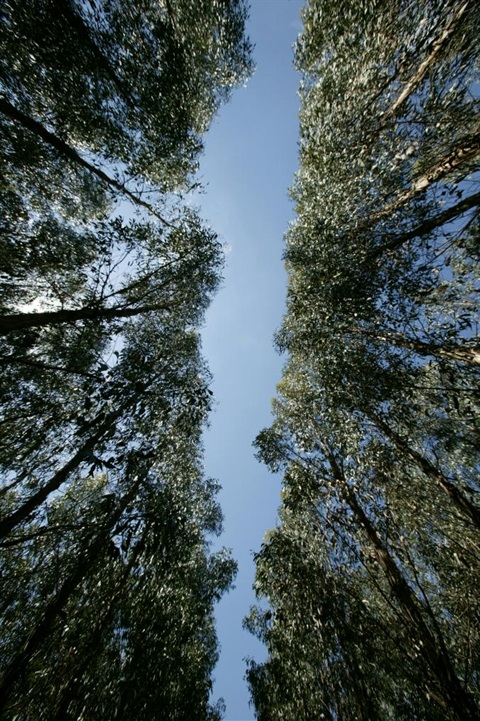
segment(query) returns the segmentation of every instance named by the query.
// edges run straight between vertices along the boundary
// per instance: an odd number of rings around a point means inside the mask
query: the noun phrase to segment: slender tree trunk
[[[180,38],[180,34],[177,23],[174,10],[170,1],[171,0],[165,0],[165,5],[170,22],[174,30],[175,35],[177,40],[181,39]]]
[[[417,196],[426,192],[429,187],[454,171],[465,166],[479,156],[480,150],[480,134],[477,132],[472,135],[462,139],[459,146],[440,162],[433,166],[422,176],[414,180],[411,187],[399,193],[395,199],[386,205],[380,210],[371,214],[358,224],[357,229],[364,230],[373,226],[379,221],[387,217]]]
[[[400,436],[384,421],[377,415],[369,410],[366,414],[372,421],[394,445],[416,464],[423,472],[430,479],[449,497],[461,515],[474,525],[480,531],[480,509],[475,506],[458,488],[458,487],[447,478],[426,458],[409,446],[407,442]]]
[[[345,497],[357,520],[365,532],[373,548],[376,558],[401,609],[403,618],[412,638],[416,638],[419,650],[438,682],[438,688],[433,695],[438,703],[444,707],[452,721],[480,721],[480,712],[471,694],[463,687],[454,670],[442,637],[434,634],[426,623],[424,616],[425,610],[409,585],[358,501],[354,490],[349,487],[343,473],[331,451],[325,447],[325,451],[336,481],[340,483]]]
[[[127,197],[131,202],[138,206],[142,207],[168,227],[174,227],[174,225],[161,216],[152,205],[143,200],[126,188],[125,184],[119,182],[86,160],[72,147],[60,138],[46,129],[41,123],[23,113],[5,99],[0,97],[0,112],[12,120],[18,123],[41,139],[46,143],[53,147],[64,157],[87,170],[108,186]]]
[[[115,427],[115,423],[125,409],[124,403],[115,411],[110,413],[94,434],[89,437],[71,459],[60,469],[35,493],[28,498],[18,509],[7,516],[0,521],[0,538],[7,536],[14,528],[29,517],[47,498],[52,492],[56,491],[93,451],[97,444],[111,429]]]
[[[385,340],[397,346],[407,348],[414,351],[419,355],[424,356],[432,356],[440,358],[444,358],[472,365],[480,365],[480,351],[478,348],[453,344],[443,344],[429,343],[406,338],[399,333],[385,335]]]
[[[374,260],[386,252],[393,251],[415,238],[427,235],[437,228],[458,217],[470,210],[480,205],[480,192],[461,200],[456,204],[446,209],[435,216],[427,219],[411,230],[398,236],[393,237],[382,245],[371,250],[368,254],[368,260]]]
[[[452,720],[459,721],[480,721],[480,712],[471,694],[464,688],[456,674],[442,639],[434,635],[426,623],[422,612],[421,605],[386,548],[382,543],[375,529],[359,504],[353,491],[348,489],[347,500],[355,515],[368,537],[380,566],[384,572],[390,587],[402,610],[402,614],[413,638],[417,640],[422,655],[438,682],[438,688],[432,695],[435,699],[447,712]]]
[[[377,141],[383,130],[388,127],[389,123],[404,103],[416,90],[428,72],[441,57],[443,51],[457,31],[461,30],[463,18],[468,11],[476,12],[476,0],[464,0],[449,20],[438,38],[432,40],[427,50],[428,54],[420,64],[415,72],[407,82],[397,97],[386,111],[382,112],[378,119],[378,124],[368,134],[368,141],[370,146]],[[393,82],[397,81],[402,66],[400,66],[372,101],[377,99],[386,88]]]
[[[476,0],[465,0],[455,11],[439,38],[434,40],[431,45],[431,51],[420,64],[414,74],[407,83],[390,107],[381,115],[382,123],[383,127],[389,119],[395,115],[400,107],[417,88],[433,65],[437,61],[455,33],[461,29],[462,20],[468,9],[475,13],[478,9]]]
[[[81,16],[77,13],[69,0],[52,0],[54,8],[58,15],[63,16],[82,42],[83,46],[89,49],[100,67],[105,73],[120,93],[122,98],[131,111],[135,111],[135,104],[125,85],[120,78],[110,63],[107,57],[93,39],[90,29],[84,22]]]
[[[158,303],[134,307],[124,308],[112,307],[108,308],[90,307],[84,307],[77,309],[32,313],[26,313],[7,315],[0,315],[0,335],[5,335],[11,332],[28,328],[56,325],[67,323],[73,323],[80,320],[112,320],[112,319],[133,317],[144,313],[161,310],[169,310],[172,305],[166,306]]]
[[[16,684],[22,677],[30,660],[49,636],[57,617],[104,550],[110,534],[128,505],[134,499],[141,481],[139,477],[121,500],[117,508],[111,515],[109,521],[78,560],[76,567],[64,581],[56,596],[48,603],[41,617],[29,635],[23,646],[10,663],[0,679],[0,717],[1,717]]]
[[[144,548],[147,533],[145,531],[142,537],[135,547],[114,593],[109,599],[107,609],[90,633],[88,642],[79,649],[77,662],[73,669],[68,670],[69,676],[62,689],[55,713],[50,721],[63,721],[67,716],[68,709],[71,703],[78,699],[81,692],[79,685],[80,681],[98,650],[103,636],[118,606],[118,602],[123,595],[131,571],[140,554]]]
[[[31,358],[21,358],[13,355],[0,357],[0,364],[5,366],[12,365],[20,365],[43,370],[63,373],[71,375],[75,375],[98,381],[101,380],[101,375],[93,373],[55,365]]]
[[[362,335],[413,351],[421,356],[431,356],[440,358],[444,358],[472,365],[480,365],[480,348],[474,346],[453,344],[448,343],[442,344],[426,342],[404,336],[402,333],[389,331],[381,332],[370,331],[360,328],[354,328],[353,332],[358,335]]]

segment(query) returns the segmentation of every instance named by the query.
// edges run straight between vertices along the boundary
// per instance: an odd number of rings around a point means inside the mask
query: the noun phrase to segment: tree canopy
[[[478,340],[479,280],[479,18],[475,2],[332,2],[313,0],[303,11],[304,28],[296,44],[296,63],[301,74],[300,165],[292,190],[297,215],[286,235],[285,260],[289,276],[287,312],[275,343],[289,355],[273,406],[274,423],[257,437],[258,454],[273,470],[285,473],[279,525],[268,535],[257,557],[256,593],[269,603],[253,609],[246,625],[268,646],[266,663],[250,661],[247,675],[259,721],[311,719],[450,719],[480,719],[478,590],[480,563]]]
[[[1,231],[0,238],[0,344],[1,430],[0,545],[1,567],[0,717],[7,719],[213,720],[221,718],[223,702],[211,703],[211,674],[218,655],[212,608],[233,581],[236,565],[227,549],[211,552],[211,536],[220,533],[223,516],[215,498],[219,483],[204,476],[201,435],[211,406],[210,375],[201,354],[199,331],[205,311],[222,278],[223,250],[218,238],[184,197],[195,184],[202,138],[218,108],[252,71],[251,46],[244,30],[247,9],[242,0],[215,1],[49,0],[41,2],[4,3],[0,36]]]

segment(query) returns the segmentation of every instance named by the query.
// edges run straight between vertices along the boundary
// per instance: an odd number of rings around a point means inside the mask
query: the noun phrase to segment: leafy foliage
[[[257,437],[258,454],[274,471],[285,470],[280,523],[257,554],[257,593],[269,601],[268,611],[253,610],[247,625],[266,643],[269,655],[264,665],[250,661],[248,675],[258,719],[478,719],[480,698],[477,587],[480,573],[478,535],[480,529],[478,416],[478,227],[480,147],[478,141],[479,23],[473,2],[408,3],[348,2],[339,5],[317,0],[304,8],[304,30],[297,41],[296,62],[302,73],[300,167],[292,191],[298,215],[286,235],[285,258],[289,275],[288,310],[275,342],[290,355],[273,405],[275,422]]]
[[[234,579],[236,566],[227,550],[211,553],[209,537],[221,532],[222,514],[215,500],[218,485],[203,474],[201,435],[211,405],[210,376],[202,358],[198,328],[221,278],[223,255],[218,239],[183,198],[193,184],[204,133],[220,105],[251,72],[251,46],[243,31],[247,10],[242,0],[219,2],[106,0],[91,2],[50,0],[3,4],[0,38],[0,132],[1,136],[0,333],[1,440],[0,535],[1,576],[0,713],[2,719],[219,720],[223,703],[210,704],[211,674],[218,655],[212,608]]]

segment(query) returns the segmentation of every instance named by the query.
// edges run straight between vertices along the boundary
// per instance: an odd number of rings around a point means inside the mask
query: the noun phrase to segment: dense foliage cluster
[[[220,532],[222,517],[215,499],[216,483],[203,477],[201,432],[210,404],[209,375],[200,353],[198,326],[220,278],[223,253],[216,236],[181,198],[193,183],[204,132],[220,104],[251,71],[250,46],[244,35],[246,10],[242,0],[9,0],[2,4],[0,40],[1,225],[0,244],[0,466],[0,715],[2,719],[136,721],[218,719],[222,707],[210,705],[211,671],[218,657],[212,607],[232,582],[236,565],[225,550],[212,554],[207,536]]]
[[[285,471],[279,524],[267,537],[257,557],[256,591],[270,606],[254,608],[246,623],[266,644],[269,658],[263,663],[250,662],[247,675],[259,721],[343,721],[430,720],[471,721],[480,719],[480,434],[480,347],[478,337],[480,278],[480,123],[480,15],[475,1],[312,0],[303,12],[304,29],[297,42],[296,63],[302,74],[300,166],[292,192],[298,215],[287,233],[285,257],[289,274],[288,309],[276,343],[289,356],[274,404],[274,423],[257,438],[258,455],[273,469]]]

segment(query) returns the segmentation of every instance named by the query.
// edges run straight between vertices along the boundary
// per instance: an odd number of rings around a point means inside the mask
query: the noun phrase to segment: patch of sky
[[[287,194],[297,168],[299,76],[294,72],[292,46],[301,29],[300,10],[302,3],[297,0],[253,0],[247,30],[255,46],[256,71],[246,87],[234,92],[230,101],[221,111],[206,138],[206,150],[200,165],[200,173],[205,189],[198,199],[202,212],[225,244],[226,258],[224,284],[208,312],[202,336],[204,353],[213,375],[213,388],[217,402],[205,440],[205,469],[208,476],[218,478],[222,486],[219,498],[225,517],[225,531],[218,544],[230,547],[240,566],[235,589],[220,601],[217,613],[218,634],[222,649],[212,698],[225,697],[227,721],[249,721],[253,716],[244,679],[246,657],[265,658],[265,652],[260,643],[242,627],[242,620],[255,600],[252,588],[254,577],[253,552],[259,550],[265,532],[275,525],[280,498],[280,482],[255,460],[252,443],[259,430],[271,424],[270,403],[281,375],[283,360],[273,350],[273,334],[280,324],[285,307],[286,279],[282,261],[283,235],[294,213]]]

